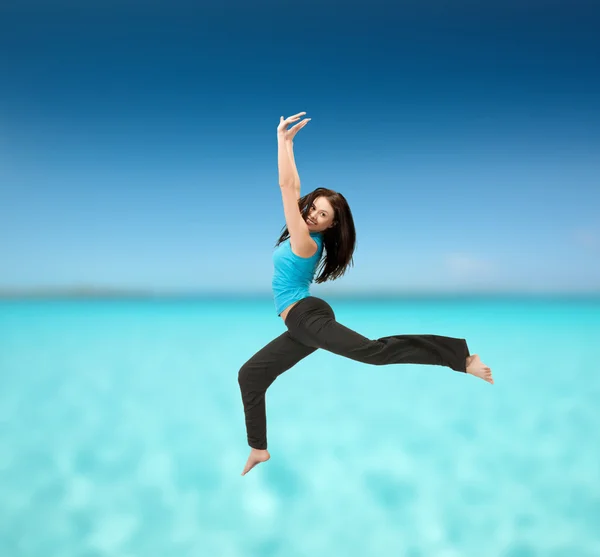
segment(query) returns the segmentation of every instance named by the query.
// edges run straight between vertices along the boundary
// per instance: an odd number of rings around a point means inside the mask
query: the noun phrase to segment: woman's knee
[[[252,373],[252,368],[246,363],[242,365],[238,372],[238,382],[240,386],[242,386],[248,382],[251,377]]]
[[[265,387],[264,382],[265,376],[264,367],[253,365],[247,362],[239,369],[238,376],[238,384],[243,388],[251,388],[254,390]]]

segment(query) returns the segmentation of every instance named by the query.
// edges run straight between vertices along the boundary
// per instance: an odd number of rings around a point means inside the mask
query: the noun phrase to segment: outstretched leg
[[[336,321],[334,312],[327,302],[318,298],[312,297],[302,306],[301,311],[289,314],[286,324],[292,336],[307,346],[314,346],[354,360],[373,365],[383,365],[409,363],[445,366],[457,371],[471,373],[487,380],[491,378],[491,370],[481,362],[477,355],[471,356],[465,339],[429,334],[395,335],[372,340],[348,328]]]
[[[437,365],[446,366],[457,371],[466,372],[466,359],[470,354],[465,340],[456,338],[428,334],[420,335],[394,335],[372,340],[342,325],[332,316],[316,315],[310,318],[297,330],[291,331],[294,336],[304,342],[354,360],[374,365],[384,365],[406,363]]]
[[[265,394],[267,389],[276,379],[279,375],[288,370],[305,357],[316,351],[316,347],[307,346],[295,339],[286,331],[261,349],[242,366],[238,374],[238,382],[240,386],[245,415],[248,443],[253,450],[242,475],[258,463],[268,460]]]

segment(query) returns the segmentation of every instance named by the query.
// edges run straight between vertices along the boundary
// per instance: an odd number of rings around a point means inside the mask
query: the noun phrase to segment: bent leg
[[[250,447],[258,449],[267,449],[265,395],[266,391],[279,375],[291,368],[298,362],[315,351],[316,347],[307,346],[295,339],[286,331],[261,349],[242,366],[238,374],[238,382],[240,386],[245,415],[248,443]]]

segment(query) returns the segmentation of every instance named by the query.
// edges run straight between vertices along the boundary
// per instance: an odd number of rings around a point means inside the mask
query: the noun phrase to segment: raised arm
[[[306,113],[303,112],[285,119],[281,118],[277,129],[278,151],[279,182],[281,191],[287,228],[290,234],[290,241],[292,252],[301,257],[311,257],[316,252],[317,246],[315,242],[310,236],[308,228],[298,206],[298,200],[300,196],[300,179],[296,166],[293,151],[293,139],[296,133],[307,124],[310,119],[305,119],[288,130],[287,125],[297,120]]]
[[[289,140],[284,137],[283,134],[278,134],[277,138],[278,144],[278,157],[279,183],[280,187],[291,187],[297,189],[299,194],[300,186],[300,178],[297,170],[293,153],[293,140]]]
[[[293,122],[299,120],[302,115],[306,114],[304,111],[286,119],[282,116],[277,129],[278,149],[279,177],[279,182],[280,186],[286,185],[287,186],[292,185],[300,191],[300,178],[296,167],[293,149],[293,141],[296,133],[306,125],[311,119],[307,118],[295,125],[291,129],[287,129],[288,125]]]

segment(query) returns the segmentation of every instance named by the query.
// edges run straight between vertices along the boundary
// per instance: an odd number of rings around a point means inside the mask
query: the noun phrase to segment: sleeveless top
[[[298,256],[292,252],[289,237],[277,246],[273,253],[274,272],[272,282],[272,287],[277,315],[281,314],[284,309],[293,303],[309,296],[309,287],[312,282],[323,251],[323,234],[319,232],[311,232],[310,236],[317,244],[317,251],[313,256],[306,258]]]

